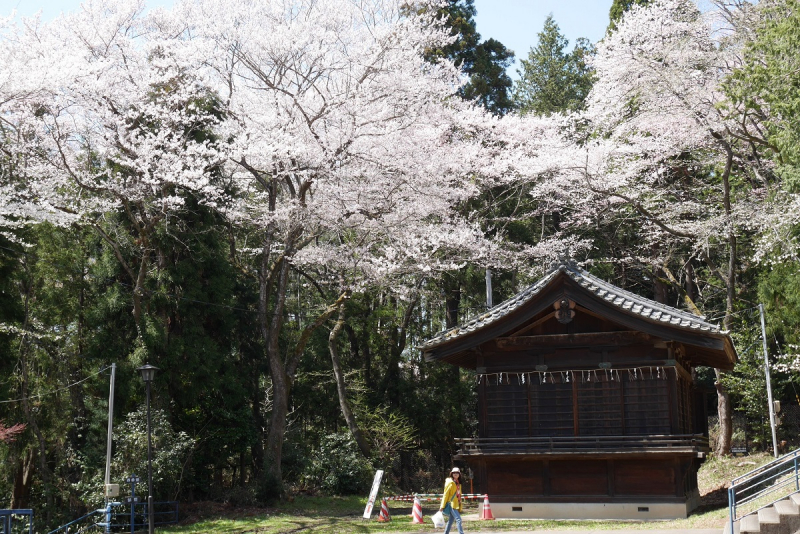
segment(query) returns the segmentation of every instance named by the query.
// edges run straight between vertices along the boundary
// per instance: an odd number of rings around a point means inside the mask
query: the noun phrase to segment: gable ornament
[[[559,323],[563,324],[567,324],[571,322],[575,316],[575,302],[564,297],[558,300],[554,303],[555,312],[555,316]]]

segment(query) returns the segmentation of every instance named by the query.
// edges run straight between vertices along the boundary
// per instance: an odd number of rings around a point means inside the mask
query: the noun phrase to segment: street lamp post
[[[147,425],[148,447],[148,496],[147,500],[148,520],[148,534],[154,534],[153,502],[152,489],[152,440],[151,417],[150,405],[151,391],[151,383],[158,368],[149,364],[136,368],[141,374],[146,386]]]

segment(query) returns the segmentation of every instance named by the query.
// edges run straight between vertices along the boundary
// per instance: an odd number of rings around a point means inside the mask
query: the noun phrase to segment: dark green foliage
[[[502,115],[512,110],[514,105],[510,97],[512,81],[505,71],[513,63],[514,53],[506,48],[503,44],[494,39],[489,39],[476,46],[474,53],[474,60],[471,67],[466,71],[470,76],[469,80],[460,90],[463,97],[468,100],[475,100],[487,109],[497,115]]]
[[[754,140],[761,149],[765,149],[766,156],[776,161],[779,172],[787,181],[787,186],[793,191],[798,191],[798,168],[800,164],[800,83],[797,74],[800,63],[796,52],[800,33],[800,3],[796,0],[761,2],[759,9],[764,11],[755,29],[756,38],[746,44],[743,65],[730,78],[724,86],[733,104],[743,107],[748,120],[762,121],[761,126],[766,127],[766,131],[754,131]]]
[[[23,304],[19,299],[16,285],[18,281],[20,260],[22,253],[22,247],[11,242],[4,236],[0,235],[0,325],[18,325],[22,322],[24,314],[22,308]],[[14,337],[11,333],[0,329],[0,376],[11,376],[14,365],[14,359],[12,353],[12,342]],[[0,382],[0,398],[11,398],[10,389],[12,385],[10,381],[4,380]],[[12,420],[6,419],[9,426],[13,426]],[[6,414],[0,411],[0,421]]]
[[[469,100],[474,100],[495,114],[500,115],[505,114],[513,108],[509,93],[513,83],[505,70],[513,61],[514,53],[497,40],[491,38],[482,42],[474,20],[476,13],[473,0],[448,0],[447,4],[440,9],[440,15],[445,17],[453,35],[459,37],[445,48],[428,51],[427,57],[430,61],[440,57],[452,59],[469,77],[469,81],[459,90],[460,95]]]
[[[538,45],[529,51],[527,59],[521,59],[520,79],[515,85],[513,97],[515,105],[523,113],[532,113],[538,115],[547,115],[581,109],[592,85],[592,73],[586,62],[587,57],[593,53],[593,46],[585,39],[578,39],[572,52],[567,52],[568,41],[562,34],[551,14],[545,21],[543,29],[538,35]]]
[[[156,378],[162,402],[169,400],[171,419],[175,428],[198,440],[186,473],[188,487],[197,495],[203,495],[221,469],[241,468],[240,455],[249,452],[250,445],[257,438],[250,401],[254,390],[259,384],[254,379],[255,364],[246,337],[254,334],[249,325],[255,315],[247,310],[247,299],[242,296],[236,272],[228,259],[228,245],[221,222],[213,212],[188,198],[186,217],[158,233],[157,271],[151,280],[146,333],[146,340],[152,363],[162,368]]]
[[[374,472],[370,464],[360,453],[357,446],[349,433],[338,433],[324,436],[310,459],[306,477],[314,487],[318,487],[328,495],[366,494],[369,490]]]
[[[160,500],[172,500],[179,496],[184,474],[184,468],[195,444],[189,436],[182,432],[176,432],[170,424],[164,410],[151,410],[151,421],[153,437],[153,494]],[[145,407],[139,407],[136,411],[130,412],[123,421],[118,422],[115,433],[115,450],[112,467],[115,480],[121,480],[130,475],[137,474],[143,481],[147,481],[147,413]],[[140,493],[147,486],[139,486]],[[129,489],[122,490],[129,495]]]

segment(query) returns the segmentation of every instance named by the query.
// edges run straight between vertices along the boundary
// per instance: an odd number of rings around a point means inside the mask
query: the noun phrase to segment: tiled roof
[[[719,326],[705,321],[703,317],[665,305],[637,295],[612,285],[584,271],[571,262],[562,262],[554,267],[552,271],[534,284],[513,297],[470,320],[464,324],[442,332],[420,345],[419,349],[426,350],[481,329],[507,315],[531,300],[561,272],[566,274],[589,292],[621,310],[656,323],[666,324],[686,330],[716,334],[727,334]]]

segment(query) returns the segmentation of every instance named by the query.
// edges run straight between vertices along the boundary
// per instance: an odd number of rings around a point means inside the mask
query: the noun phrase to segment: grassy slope
[[[236,533],[285,534],[306,530],[322,534],[376,533],[381,532],[434,532],[429,516],[438,506],[434,503],[426,503],[423,507],[426,525],[410,524],[410,503],[389,503],[393,520],[388,525],[376,522],[377,509],[369,522],[361,518],[365,504],[364,497],[310,497],[298,496],[290,502],[283,503],[273,508],[233,508],[206,503],[189,507],[189,524],[168,528],[158,528],[162,534],[183,533],[232,534]],[[744,458],[712,458],[705,462],[697,476],[702,498],[701,507],[687,519],[645,522],[635,521],[577,521],[525,520],[469,521],[468,531],[493,530],[584,530],[588,529],[613,531],[626,528],[657,529],[721,528],[727,516],[727,500],[725,486],[731,479],[772,459],[768,454],[761,453]],[[472,504],[464,511],[467,515],[476,513],[478,505]]]

